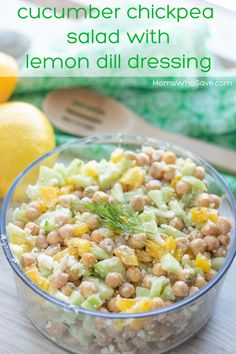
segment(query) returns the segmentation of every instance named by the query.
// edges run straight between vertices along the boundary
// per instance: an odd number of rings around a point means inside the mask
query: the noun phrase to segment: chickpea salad
[[[143,312],[158,309],[179,301],[193,294],[203,287],[213,278],[224,263],[230,238],[231,225],[228,219],[220,215],[219,210],[221,201],[218,196],[209,193],[204,168],[195,164],[190,158],[184,159],[176,156],[174,152],[145,146],[139,151],[125,151],[119,148],[115,149],[108,160],[86,162],[75,158],[68,166],[58,162],[51,168],[41,165],[37,183],[27,187],[28,202],[21,205],[13,211],[13,221],[7,225],[7,229],[11,250],[13,254],[26,276],[41,289],[64,302],[86,309],[106,312],[125,313]]]

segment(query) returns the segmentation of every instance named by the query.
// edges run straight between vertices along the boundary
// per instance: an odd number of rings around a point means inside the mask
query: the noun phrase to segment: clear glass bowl
[[[212,314],[225,276],[236,254],[235,223],[236,210],[234,198],[228,187],[216,171],[205,162],[194,156],[189,152],[165,142],[147,138],[135,136],[112,135],[82,139],[62,146],[45,155],[30,165],[15,181],[9,191],[4,202],[1,217],[2,243],[5,254],[14,271],[20,299],[25,312],[37,329],[54,343],[73,353],[80,354],[87,354],[91,353],[104,354],[120,353],[141,354],[161,353],[167,351],[183,342],[193,335],[208,321]],[[122,314],[106,313],[87,310],[67,304],[47,294],[30,281],[24,274],[16,262],[10,250],[6,233],[6,225],[12,218],[12,210],[25,199],[24,192],[28,183],[34,183],[37,177],[39,165],[51,165],[57,161],[67,164],[75,157],[80,158],[86,161],[96,159],[107,158],[112,150],[117,146],[134,151],[144,145],[149,145],[155,148],[162,147],[174,150],[179,156],[190,157],[199,164],[205,166],[210,191],[222,196],[221,212],[231,220],[232,224],[231,240],[226,262],[212,281],[193,295],[179,302],[164,308],[150,312],[131,314]]]

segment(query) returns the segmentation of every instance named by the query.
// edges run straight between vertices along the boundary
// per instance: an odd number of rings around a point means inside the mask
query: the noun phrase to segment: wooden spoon
[[[206,160],[217,168],[236,175],[236,151],[224,148],[192,138],[163,131],[145,122],[133,112],[118,102],[101,94],[84,89],[72,88],[70,89],[62,89],[54,91],[47,96],[44,105],[44,109],[46,114],[53,124],[57,128],[68,133],[79,136],[87,136],[103,134],[122,133],[152,137],[179,145],[191,151]]]

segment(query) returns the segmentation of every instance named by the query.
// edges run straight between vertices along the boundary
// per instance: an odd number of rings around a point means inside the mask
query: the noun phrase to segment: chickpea
[[[158,162],[153,162],[150,168],[150,175],[156,179],[161,179],[163,175],[163,171],[160,168],[160,166]]]
[[[86,223],[90,231],[93,231],[99,228],[100,223],[99,218],[99,216],[95,214],[91,214],[89,218],[87,219]]]
[[[168,169],[164,172],[163,177],[165,180],[170,181],[175,177],[176,168],[173,166],[168,166]]]
[[[56,244],[61,242],[62,240],[60,236],[58,231],[54,230],[54,231],[49,232],[46,239],[48,243],[52,245],[52,244]]]
[[[153,202],[152,201],[148,196],[143,196],[145,205],[149,205],[148,206],[152,205]]]
[[[69,281],[74,283],[78,281],[79,279],[79,275],[77,271],[75,270],[71,270],[70,268],[69,275]]]
[[[38,225],[32,222],[30,222],[26,224],[25,227],[25,228],[30,230],[31,234],[31,235],[35,236],[39,234],[39,231],[40,229]]]
[[[143,154],[144,153],[147,154],[151,159],[155,150],[151,147],[145,146],[143,146],[141,150]]]
[[[184,225],[183,221],[179,218],[178,217],[174,217],[170,222],[170,225],[178,230],[180,230],[180,231],[184,229]]]
[[[107,307],[110,312],[119,312],[119,310],[116,305],[116,303],[117,299],[115,298],[113,298],[109,300],[107,304]]]
[[[160,181],[158,180],[156,180],[152,179],[148,181],[145,186],[147,190],[160,190],[162,185]]]
[[[149,275],[145,275],[143,279],[143,284],[142,282],[143,287],[148,288],[146,289],[150,289],[152,285],[152,283],[150,279],[151,278],[147,276]]]
[[[189,285],[190,285],[195,282],[196,276],[195,278],[195,273],[193,269],[183,269],[178,273],[177,278],[178,276],[178,280],[183,281]]]
[[[185,237],[179,237],[175,239],[176,244],[177,248],[182,250],[184,253],[188,250],[190,243],[190,241]]]
[[[69,279],[69,275],[59,270],[57,270],[51,277],[51,282],[54,287],[58,289],[63,288],[61,287],[65,286]]]
[[[152,161],[155,162],[161,162],[162,158],[163,158],[164,152],[163,150],[155,150],[152,156]]]
[[[191,190],[191,186],[186,182],[182,180],[181,180],[177,182],[176,187],[176,191],[178,195],[182,195],[190,192]]]
[[[176,157],[175,153],[171,152],[172,151],[168,151],[164,153],[163,156],[162,160],[167,164],[175,164],[176,162]]]
[[[199,291],[199,288],[195,286],[191,286],[189,290],[189,296],[190,296],[194,294],[198,291]]]
[[[231,224],[227,218],[223,217],[219,217],[217,223],[217,225],[219,229],[221,234],[228,234],[231,230],[232,227]]]
[[[172,288],[174,293],[177,297],[183,297],[183,298],[188,296],[189,294],[189,288],[187,284],[185,282],[181,281],[176,281],[173,286]]]
[[[14,224],[20,228],[23,229],[25,228],[25,222],[19,220],[15,220],[17,221],[14,221]]]
[[[136,250],[136,254],[139,261],[145,263],[151,263],[152,261],[152,256],[151,256],[148,254],[143,250]]]
[[[126,242],[124,238],[125,237],[119,236],[115,236],[114,241],[115,247],[120,247],[118,246],[125,245],[126,243]]]
[[[25,215],[28,220],[32,221],[38,218],[40,214],[39,210],[35,207],[31,207],[28,205],[25,210]]]
[[[164,307],[165,305],[164,301],[159,297],[154,297],[152,300],[152,310],[158,309]]]
[[[141,249],[146,246],[147,238],[146,234],[142,233],[138,233],[140,234],[134,234],[129,238],[128,242],[129,246],[133,248],[134,249]]]
[[[58,253],[58,251],[59,253],[61,249],[61,245],[59,244],[54,244],[56,245],[52,245],[48,246],[46,250],[45,249],[45,254],[52,257]]]
[[[45,249],[46,247],[47,249],[48,244],[46,240],[46,236],[42,234],[39,234],[36,240],[35,246],[39,248]]]
[[[113,241],[114,240],[108,239],[110,238],[106,238],[100,242],[99,245],[102,248],[109,253],[113,253],[112,252],[115,247],[115,245]]]
[[[199,207],[208,207],[206,208],[210,207],[210,197],[207,193],[203,193],[199,195],[197,200],[198,202]]]
[[[112,288],[116,288],[123,282],[123,278],[121,274],[116,272],[112,272],[108,274],[107,275],[105,279],[105,282],[108,286]]]
[[[219,248],[220,244],[217,238],[213,236],[207,236],[204,238],[204,242],[205,241],[207,245],[207,249],[205,250],[210,251],[211,251],[215,250]]]
[[[200,289],[200,288],[204,287],[207,283],[204,278],[203,276],[199,275],[198,275],[195,281],[194,287],[195,286]]]
[[[92,232],[90,239],[95,242],[98,243],[100,243],[104,238],[104,236],[98,231],[100,230],[96,230]]]
[[[78,190],[77,190],[73,192],[73,196],[74,195],[79,199],[81,199],[83,196],[83,192]]]
[[[151,161],[150,157],[146,154],[144,153],[140,153],[137,157],[137,162],[139,166],[149,166],[151,162]]]
[[[137,162],[138,159],[137,154],[131,151],[127,151],[124,153],[124,157],[129,160]]]
[[[206,242],[202,239],[198,239],[198,238],[190,242],[190,247],[195,256],[199,255],[197,254],[200,253],[204,253],[206,250],[207,246]]]
[[[97,185],[93,186],[89,186],[85,188],[83,193],[83,197],[87,197],[92,198],[94,194],[94,193],[99,191],[99,186],[95,186]]]
[[[216,223],[215,225],[213,222],[208,221],[206,225],[205,224],[201,230],[201,234],[204,236],[211,235],[215,236],[219,235],[220,231],[219,232],[219,228]]]
[[[227,251],[226,247],[222,246],[220,246],[220,247],[212,252],[214,257],[225,257],[227,255]]]
[[[80,287],[79,287],[81,295],[86,298],[92,295],[97,292],[97,288],[95,284],[93,282],[89,281],[83,281],[80,285]]]
[[[145,205],[145,201],[143,197],[144,196],[139,195],[135,195],[131,197],[131,206],[134,211],[139,212],[143,211]]]
[[[61,291],[65,294],[63,295],[70,296],[71,296],[73,292],[76,288],[74,284],[71,282],[69,282],[61,288]]]
[[[135,267],[131,267],[129,268],[128,268],[127,272],[127,276],[129,280],[133,283],[137,283],[141,281],[142,279],[141,270],[140,272],[139,268]]]
[[[205,169],[201,166],[197,166],[195,170],[193,175],[198,179],[203,180],[205,176]]]
[[[84,203],[91,203],[91,199],[87,197],[83,197],[80,201],[80,204],[78,206],[78,211],[82,213],[87,212],[88,210],[85,205]]]
[[[76,235],[73,225],[69,224],[67,224],[63,225],[63,226],[59,228],[58,233],[59,231],[59,234],[62,238],[63,239],[70,237],[75,237]]]
[[[208,283],[211,279],[215,278],[214,277],[217,273],[215,270],[211,269],[210,268],[209,272],[205,273],[205,279]]]
[[[203,238],[203,237],[200,231],[198,230],[194,230],[192,231],[191,231],[188,237],[189,241],[191,241],[195,239],[202,238]]]
[[[230,242],[230,239],[228,235],[221,235],[217,237],[219,238],[218,239],[221,245],[226,246],[228,246]]]
[[[30,266],[35,263],[35,259],[33,255],[30,253],[24,253],[22,256],[22,262],[24,267],[26,267]]]
[[[121,285],[120,284],[119,291],[120,295],[125,298],[129,298],[133,295],[135,294],[135,287],[131,284],[127,282],[126,282]]]
[[[91,238],[91,237],[88,233],[84,233],[81,237],[82,239],[86,239],[87,240],[92,241]]]
[[[161,264],[162,263],[157,263],[153,265],[152,271],[153,275],[158,276],[158,277],[164,275],[166,275],[166,271],[162,269]]]
[[[69,208],[71,207],[71,203],[72,199],[70,195],[62,195],[58,197],[58,202],[62,207]]]
[[[94,203],[98,203],[99,201],[103,201],[107,203],[110,201],[110,196],[107,194],[101,191],[96,191],[98,192],[95,192],[92,198],[92,200]]]
[[[91,253],[84,253],[81,258],[81,263],[82,261],[83,265],[89,268],[93,266],[97,261],[96,257]]]
[[[217,196],[212,194],[212,195],[209,196],[210,202],[211,207],[217,209],[219,209],[221,201],[221,199]]]
[[[58,215],[56,216],[55,217],[55,224],[60,227],[66,224],[67,222],[68,224],[68,217],[64,215]]]

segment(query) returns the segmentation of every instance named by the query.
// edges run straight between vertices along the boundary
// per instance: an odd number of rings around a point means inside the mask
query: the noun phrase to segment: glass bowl
[[[187,151],[171,144],[154,139],[137,136],[127,136],[117,135],[101,136],[78,140],[59,147],[38,159],[22,172],[12,185],[4,201],[1,219],[1,227],[2,233],[1,240],[5,254],[14,272],[20,299],[26,314],[38,330],[57,345],[73,353],[82,354],[96,353],[101,354],[123,353],[130,354],[156,354],[165,352],[185,341],[203,327],[212,315],[219,293],[227,272],[236,254],[235,223],[236,210],[233,195],[228,187],[216,171],[205,162]],[[25,199],[24,191],[27,185],[36,181],[39,165],[51,165],[58,161],[67,164],[75,157],[80,158],[86,161],[96,159],[106,158],[115,147],[122,147],[129,150],[139,149],[143,145],[148,145],[155,148],[160,147],[174,150],[178,156],[190,157],[196,162],[204,166],[206,170],[206,177],[209,184],[209,190],[222,197],[221,213],[229,218],[232,224],[231,240],[226,261],[218,273],[208,284],[193,295],[167,307],[153,311],[131,314],[108,313],[86,310],[63,302],[53,297],[39,288],[28,279],[18,265],[13,256],[9,247],[6,231],[6,224],[12,220],[12,210]]]

